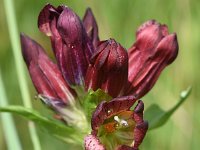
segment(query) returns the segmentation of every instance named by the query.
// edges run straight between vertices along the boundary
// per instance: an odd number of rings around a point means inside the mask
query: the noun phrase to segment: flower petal
[[[124,145],[120,146],[117,150],[139,150],[137,149],[133,148],[129,146]]]
[[[36,89],[39,94],[46,95],[48,97],[55,97],[57,98],[58,96],[51,85],[49,83],[48,79],[44,76],[42,71],[38,66],[33,63],[30,63],[29,68],[29,72],[33,83]]]
[[[121,97],[115,98],[112,100],[108,102],[104,101],[99,104],[94,112],[92,116],[92,122],[91,120],[92,125],[92,129],[95,131],[97,131],[100,125],[103,124],[103,123],[105,119],[118,113],[121,111],[129,110],[135,102],[137,100],[133,97],[135,96],[123,96],[125,97]]]
[[[100,44],[97,50],[94,54],[91,59],[91,63],[87,71],[85,82],[86,84],[86,89],[91,89],[96,90],[100,88],[113,97],[116,97],[122,95],[124,91],[124,86],[127,81],[128,67],[128,56],[126,50],[119,44],[115,41],[115,40],[112,39],[105,41]]]
[[[58,52],[57,58],[58,62],[59,63],[63,74],[65,78],[70,85],[82,85],[84,84],[84,80],[87,69],[88,68],[89,60],[93,52],[93,47],[88,37],[80,19],[70,8],[66,7],[65,7],[62,12],[59,16],[57,23],[57,28],[60,35],[62,39],[62,42],[60,39],[60,46],[61,50],[60,51],[57,47],[56,49],[61,52]]]
[[[124,145],[121,146],[117,149],[120,150],[138,150],[139,146],[142,142],[145,136],[148,129],[148,122],[143,120],[143,116],[144,106],[143,102],[140,100],[139,100],[137,105],[134,110],[134,116],[133,116],[136,123],[136,125],[134,129],[134,143],[133,147],[128,146]]]
[[[139,100],[133,112],[129,109],[133,106],[136,100],[133,96],[130,97],[126,96],[124,97],[116,98],[109,102],[104,101],[99,104],[93,114],[92,119],[92,131],[93,129],[92,135],[99,139],[102,144],[107,148],[109,149],[126,150],[138,150],[139,145],[141,144],[146,134],[148,128],[148,124],[147,122],[143,120],[143,116],[144,106],[143,102]]]
[[[57,24],[58,30],[62,38],[65,42],[68,46],[69,45],[81,48],[80,51],[84,51],[84,53],[88,61],[89,61],[90,58],[93,52],[93,48],[92,45],[88,39],[88,37],[82,23],[80,19],[70,8],[66,7],[65,8],[59,16]]]
[[[151,20],[146,22],[137,30],[136,37],[137,35],[136,43],[134,44],[137,48],[137,49],[141,51],[144,50],[147,52],[145,53],[153,53],[154,48],[159,42],[163,37],[164,36],[161,29],[162,25],[155,21],[155,20]]]
[[[42,9],[42,10],[39,15],[38,20],[38,26],[41,32],[45,33],[47,36],[51,36],[52,34],[50,24],[50,20],[51,22],[50,17],[50,13],[49,11],[50,9],[54,9],[52,5],[48,4]]]
[[[83,24],[88,35],[93,44],[94,48],[96,49],[98,45],[99,41],[98,31],[98,27],[94,16],[91,9],[89,8],[88,7],[83,18]]]
[[[53,49],[58,63],[58,65],[62,72],[64,77],[68,84],[72,86],[77,85],[83,85],[86,72],[89,62],[89,60],[94,50],[92,43],[89,39],[80,19],[71,9],[65,6],[60,6],[56,8],[49,4],[47,4],[42,10],[38,18],[38,26],[40,30],[50,37],[52,44]]]
[[[38,27],[40,30],[42,32],[48,36],[54,36],[58,35],[58,32],[56,28],[55,27],[56,24],[55,24],[60,12],[62,12],[63,9],[62,6],[60,6],[57,8],[56,8],[50,4],[47,4],[41,11],[38,17]]]
[[[145,136],[148,129],[148,122],[144,121],[143,118],[144,105],[142,101],[140,101],[142,100],[138,101],[138,103],[134,110],[134,119],[136,123],[136,126],[134,130],[134,148],[137,149],[138,149],[139,146],[142,142]]]
[[[138,30],[136,36],[137,39],[133,46],[128,50],[129,58],[129,67],[128,78],[129,84],[128,82],[126,93],[124,93],[128,95],[131,94],[135,95],[138,99],[140,98],[148,92],[154,85],[163,69],[168,65],[173,62],[176,57],[177,57],[178,49],[178,44],[177,39],[175,34],[168,34],[168,30],[166,25],[162,25],[158,23],[155,21],[151,20],[143,24]]]
[[[159,61],[155,59],[158,58],[158,59],[162,56],[165,60],[168,65],[172,63],[176,58],[178,54],[178,43],[176,34],[175,33],[173,34],[167,35],[166,37],[161,40],[156,49],[157,51],[155,55],[154,56],[155,61]]]
[[[74,100],[74,97],[72,93],[73,92],[68,86],[64,80],[61,73],[58,68],[57,65],[52,62],[45,53],[42,47],[37,43],[35,41],[24,35],[21,35],[22,52],[30,74],[33,82],[35,86],[38,93],[46,96],[60,99],[64,102],[67,103]]]
[[[99,141],[96,137],[97,136],[91,135],[87,135],[89,136],[86,136],[84,140],[85,142],[85,150],[106,150],[104,147]]]

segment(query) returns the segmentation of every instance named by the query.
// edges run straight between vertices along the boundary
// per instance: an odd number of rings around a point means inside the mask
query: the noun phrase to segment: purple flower
[[[22,34],[21,35],[21,39],[22,51],[24,59],[26,63],[32,80],[35,86],[38,93],[47,97],[51,98],[58,99],[64,103],[70,103],[68,102],[74,100],[74,93],[73,91],[68,85],[65,81],[60,70],[59,69],[57,65],[52,62],[46,54],[41,46],[37,43],[28,37]]]
[[[65,79],[69,85],[84,85],[84,79],[89,63],[90,58],[93,54],[94,50],[92,43],[85,30],[83,24],[78,16],[68,7],[64,6],[60,6],[56,8],[49,4],[42,9],[39,15],[38,22],[38,26],[40,30],[50,37],[52,44],[53,49],[60,69]]]
[[[124,91],[124,84],[125,86],[127,82],[128,72],[128,55],[125,49],[118,43],[114,40],[110,39],[106,41],[102,41],[99,45],[96,51],[90,59],[91,61],[87,71],[85,83],[86,89],[91,89],[96,90],[100,88],[113,97],[121,96]]]
[[[56,8],[48,3],[42,10],[39,15],[38,22],[38,28],[50,38],[53,50],[57,63],[53,63],[47,55],[42,47],[35,41],[22,33],[21,37],[22,53],[34,85],[42,101],[54,110],[70,126],[79,128],[83,134],[88,133],[88,120],[91,121],[91,133],[85,137],[85,150],[93,150],[97,149],[102,150],[110,150],[114,149],[119,150],[137,150],[139,146],[142,142],[148,128],[148,123],[143,120],[143,115],[144,105],[142,101],[138,99],[145,95],[154,85],[163,69],[174,61],[178,52],[178,44],[176,34],[169,34],[166,25],[162,25],[152,20],[145,23],[139,28],[136,34],[136,41],[128,51],[113,39],[103,41],[99,41],[97,24],[91,9],[87,9],[83,21],[69,8],[65,6],[59,6]],[[100,89],[112,99],[99,102],[93,111],[92,118],[87,118],[83,100],[91,90],[95,91]],[[138,103],[134,110],[132,107],[136,101]]]
[[[92,134],[87,136],[85,139],[85,146],[86,150],[91,150],[95,149],[94,146],[94,142],[95,144],[96,142],[95,147],[99,146],[102,150],[106,149],[110,150],[114,149],[121,150],[130,149],[137,150],[139,145],[140,145],[145,135],[148,128],[148,124],[147,122],[143,120],[143,115],[144,105],[142,101],[138,101],[138,103],[134,110],[131,110],[131,108],[135,102],[137,100],[132,96],[123,96],[125,97],[115,98],[108,102],[104,101],[100,103],[97,107],[95,112],[93,113],[92,120],[92,130],[93,130]],[[100,142],[103,141],[102,143]],[[134,145],[133,143],[134,140]]]
[[[138,98],[140,98],[146,94],[153,86],[157,80],[160,74],[165,67],[173,62],[177,56],[178,52],[178,45],[177,38],[175,33],[171,34],[168,33],[168,29],[166,25],[162,25],[157,22],[154,20],[150,20],[145,23],[142,26],[141,25],[137,31],[136,36],[136,41],[131,48],[128,49],[129,61],[129,65],[128,78],[129,84],[127,84],[127,87],[126,94],[132,94],[136,96]]]

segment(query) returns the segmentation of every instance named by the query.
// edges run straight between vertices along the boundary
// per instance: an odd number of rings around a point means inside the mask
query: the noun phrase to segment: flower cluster
[[[136,35],[136,42],[127,50],[112,38],[104,41],[99,41],[97,24],[91,9],[87,9],[82,21],[69,7],[63,6],[54,7],[48,3],[41,11],[38,18],[38,26],[41,32],[50,38],[53,50],[57,63],[54,63],[47,55],[42,47],[35,41],[21,33],[21,41],[23,57],[26,63],[32,80],[41,100],[58,114],[63,121],[68,125],[84,131],[91,129],[90,134],[85,137],[85,150],[137,150],[143,139],[148,128],[148,123],[143,120],[143,115],[144,105],[140,98],[146,94],[154,85],[163,69],[175,60],[178,52],[178,44],[175,32],[169,35],[167,27],[153,20],[148,21],[138,28]],[[95,108],[89,119],[83,106],[83,100],[89,91],[97,91],[99,89],[110,98],[100,100]],[[133,110],[132,107],[137,100],[137,104]],[[91,121],[91,128],[87,123]]]

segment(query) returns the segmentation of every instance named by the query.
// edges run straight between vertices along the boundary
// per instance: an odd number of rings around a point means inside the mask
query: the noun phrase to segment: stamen
[[[127,121],[123,120],[121,120],[121,125],[125,127],[129,126],[128,125]]]
[[[120,122],[120,120],[118,116],[114,116],[114,120],[118,122],[119,124]]]
[[[127,127],[129,125],[127,121],[119,118],[118,116],[114,116],[114,120],[117,122],[120,127]]]

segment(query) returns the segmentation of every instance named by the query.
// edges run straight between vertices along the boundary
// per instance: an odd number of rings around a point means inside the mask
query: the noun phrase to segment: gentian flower
[[[41,45],[24,34],[21,34],[22,53],[34,85],[38,93],[38,97],[48,106],[56,112],[67,125],[77,129],[85,135],[85,150],[137,150],[139,146],[142,142],[148,128],[148,123],[143,120],[143,115],[144,105],[140,98],[146,94],[154,85],[163,69],[174,61],[178,52],[178,44],[175,32],[169,35],[167,27],[153,20],[148,21],[139,28],[136,34],[136,41],[128,51],[113,39],[100,41],[98,35],[98,29],[97,24],[91,9],[87,9],[82,21],[69,7],[63,6],[54,7],[48,3],[41,11],[38,18],[38,26],[41,32],[50,37],[53,50],[57,63],[54,63],[47,55]],[[85,97],[92,91],[99,91],[103,92],[104,97],[99,97],[98,101],[92,99],[92,104],[96,104],[92,111],[92,114],[86,115],[87,111],[84,106]],[[137,101],[137,104],[134,109],[132,107]]]

